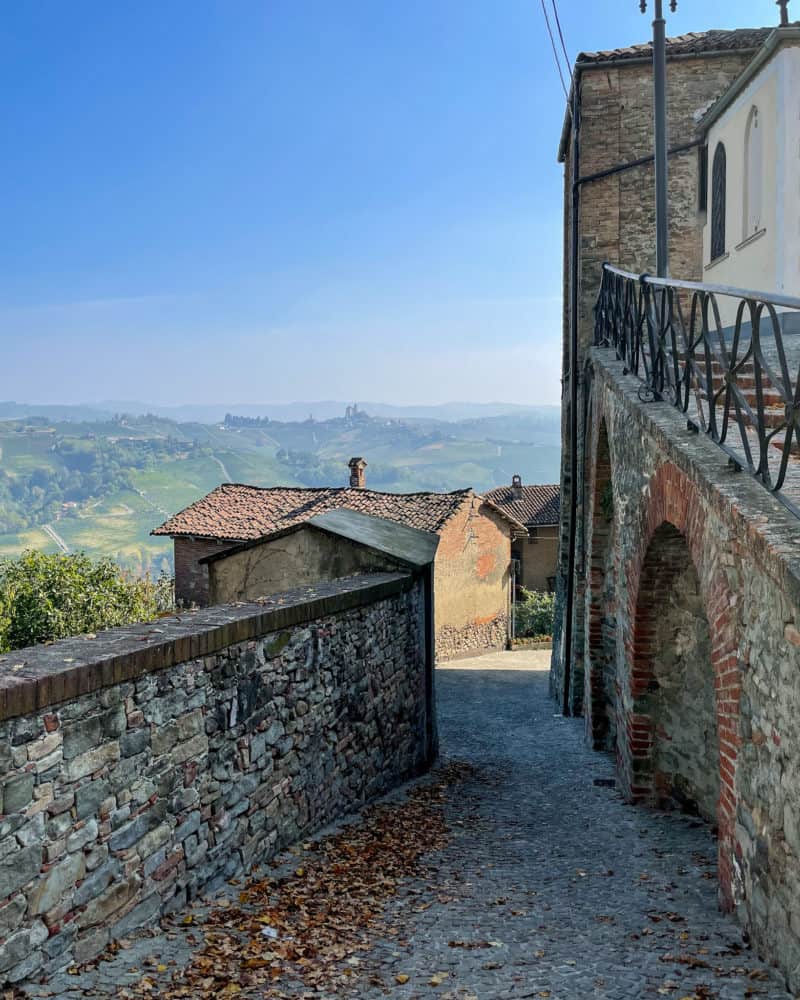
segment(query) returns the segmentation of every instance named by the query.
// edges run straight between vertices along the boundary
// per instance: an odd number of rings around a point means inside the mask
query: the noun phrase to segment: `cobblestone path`
[[[406,885],[392,906],[389,921],[401,929],[396,937],[378,943],[361,962],[370,975],[361,979],[352,996],[372,1000],[382,997],[487,1000],[546,998],[557,1000],[660,998],[704,1000],[787,999],[780,980],[745,947],[735,922],[719,914],[716,905],[715,847],[708,829],[688,818],[626,806],[607,780],[614,778],[611,761],[583,747],[581,721],[558,718],[548,697],[543,654],[515,653],[479,658],[437,672],[442,760],[471,764],[467,779],[451,788],[445,807],[452,838],[448,847],[430,858],[430,878]],[[187,962],[191,949],[181,933],[134,941],[130,950],[82,975],[60,977],[32,995],[110,998],[140,977],[147,955],[173,969]],[[296,997],[318,996],[298,989]]]

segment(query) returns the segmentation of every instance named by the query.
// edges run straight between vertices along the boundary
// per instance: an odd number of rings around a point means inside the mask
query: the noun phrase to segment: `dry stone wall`
[[[0,823],[0,981],[12,982],[94,957],[115,939],[158,918],[425,767],[433,751],[433,723],[426,697],[426,630],[422,583],[404,574],[376,574],[286,593],[258,604],[218,607],[144,625],[0,656],[0,768],[2,792]]]
[[[594,714],[604,709],[616,720],[616,752],[622,789],[629,801],[665,805],[685,794],[718,826],[720,903],[736,912],[761,956],[784,969],[792,993],[800,991],[800,692],[800,524],[754,479],[729,467],[725,456],[709,439],[691,433],[670,403],[643,403],[638,396],[639,383],[609,351],[594,348],[590,440],[594,449],[605,436],[609,446],[611,558],[603,561],[606,573],[588,576],[586,603],[614,625],[613,685],[592,691],[595,674],[588,671],[581,697]],[[579,568],[593,565],[591,524],[598,492],[587,489],[586,520],[579,535]],[[591,663],[596,644],[609,638],[587,628],[580,653]],[[591,482],[595,453],[590,452],[585,473]]]
[[[437,660],[441,662],[457,658],[464,658],[479,655],[483,652],[505,649],[508,644],[509,624],[507,614],[500,614],[485,621],[478,621],[459,627],[451,625],[443,625],[436,631],[436,650]]]

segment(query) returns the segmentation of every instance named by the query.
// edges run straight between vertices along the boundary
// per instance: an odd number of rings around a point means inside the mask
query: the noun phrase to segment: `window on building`
[[[744,184],[743,239],[747,239],[762,228],[763,153],[762,130],[758,108],[754,106],[749,113],[745,136],[745,180]]]
[[[726,244],[726,152],[723,143],[718,143],[713,157],[711,204],[711,247],[710,256],[712,261],[724,255]]]
[[[708,180],[708,149],[707,145],[701,145],[698,150],[698,210],[702,213],[707,212]]]

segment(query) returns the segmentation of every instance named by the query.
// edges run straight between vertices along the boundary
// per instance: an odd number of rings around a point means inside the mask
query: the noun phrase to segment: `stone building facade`
[[[584,633],[583,606],[584,580],[576,575],[570,639],[565,643],[563,618],[567,602],[573,479],[584,463],[585,367],[593,336],[594,313],[603,263],[608,262],[638,274],[655,272],[655,235],[651,45],[647,44],[609,51],[579,54],[574,69],[574,82],[558,154],[564,166],[564,277],[561,512],[557,593],[557,625],[554,640],[554,695],[572,711],[581,712],[583,665],[580,637]],[[771,28],[700,32],[667,40],[667,90],[669,158],[669,240],[671,273],[685,280],[703,280],[703,216],[700,195],[704,158],[704,141],[701,120],[713,103],[726,91],[770,35]],[[570,651],[574,691],[565,693],[561,685],[564,656]],[[579,483],[576,490],[576,523],[582,523],[583,499]],[[577,350],[572,357],[573,297],[577,305],[575,315]],[[572,381],[576,383],[577,407],[572,413]]]
[[[272,602],[220,607],[145,624],[18,651],[0,658],[3,696],[0,702],[0,982],[12,983],[92,959],[114,941],[172,911],[425,768],[436,752],[435,718],[422,579],[412,574],[388,573],[363,576],[282,595]]]
[[[511,594],[511,539],[528,534],[524,525],[492,502],[469,489],[448,493],[390,494],[357,487],[312,489],[279,487],[267,489],[237,484],[224,484],[161,525],[153,534],[172,536],[175,548],[176,598],[186,604],[206,605],[210,600],[207,558],[214,558],[225,549],[252,542],[311,519],[327,511],[342,509],[386,519],[438,535],[439,544],[434,563],[434,582],[437,655],[441,660],[481,650],[504,648],[508,640]]]

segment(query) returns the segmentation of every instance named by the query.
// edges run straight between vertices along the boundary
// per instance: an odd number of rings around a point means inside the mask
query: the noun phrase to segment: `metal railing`
[[[800,299],[721,286],[634,275],[605,263],[595,313],[595,345],[613,348],[627,371],[643,380],[638,396],[644,401],[666,400],[687,416],[688,429],[709,436],[727,455],[734,468],[747,470],[800,518]]]

